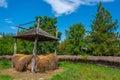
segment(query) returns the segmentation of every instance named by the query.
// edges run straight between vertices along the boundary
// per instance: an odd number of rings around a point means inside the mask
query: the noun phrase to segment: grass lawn
[[[0,60],[0,69],[4,69],[11,68],[11,62],[5,59],[4,60]]]
[[[59,67],[63,68],[65,70],[61,73],[58,73],[51,77],[53,78],[49,79],[50,80],[120,80],[120,71],[119,69],[115,69],[107,67],[103,67],[90,64],[78,63],[74,64],[69,62],[60,62],[59,65]],[[0,63],[0,70],[8,70],[6,69],[11,68],[11,62],[6,60],[1,60]],[[0,80],[12,80],[13,76],[12,76],[9,74],[4,74],[0,73]]]
[[[0,60],[0,70],[11,68],[11,62],[7,60]],[[11,80],[12,78],[12,76],[8,75],[0,74],[0,80]]]
[[[0,80],[11,80],[12,78],[12,76],[8,75],[0,75]]]
[[[51,80],[120,80],[120,70],[118,69],[114,69],[107,67],[103,67],[90,64],[77,63],[75,64],[68,62],[60,62],[60,67],[64,67],[66,70],[62,73],[54,75]]]

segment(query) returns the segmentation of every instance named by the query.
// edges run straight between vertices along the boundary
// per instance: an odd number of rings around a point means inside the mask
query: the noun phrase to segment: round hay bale
[[[13,54],[12,60],[13,68],[15,68],[15,65],[19,59],[23,56],[25,55],[23,54],[15,54],[14,56]]]
[[[29,65],[32,58],[32,55],[13,55],[12,64],[13,62],[14,68],[18,71],[22,71],[27,70],[28,63]],[[16,61],[15,62],[15,60],[16,60]]]
[[[41,55],[37,56],[39,57],[39,62],[37,64],[37,68],[39,71],[40,72],[44,72],[49,70],[53,70],[57,68],[58,64],[58,59],[56,55],[52,53],[51,54]]]

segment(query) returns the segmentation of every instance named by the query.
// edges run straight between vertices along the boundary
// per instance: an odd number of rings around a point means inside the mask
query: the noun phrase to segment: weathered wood
[[[18,24],[21,26],[33,23],[37,22],[35,21],[30,21],[32,22],[28,22],[23,24]]]
[[[14,54],[18,53],[17,52],[17,44],[15,39],[14,48]]]
[[[33,52],[32,64],[31,71],[33,73],[35,73],[35,69],[36,59],[37,50],[38,44],[37,46],[38,42],[38,35],[35,39]],[[37,34],[39,29],[40,23],[40,19],[38,19],[38,21],[37,32]]]
[[[31,72],[34,73],[35,67],[35,65],[36,61],[35,63],[36,59],[37,49],[38,37],[35,38],[33,53],[32,64]]]
[[[15,39],[14,46],[14,56],[17,52],[17,39]],[[20,26],[19,24],[16,28],[16,35],[18,35],[19,29],[18,27]],[[14,68],[13,62],[12,64],[12,68]]]
[[[18,53],[17,52],[17,38],[14,43],[14,54]],[[16,28],[16,35],[18,35],[19,29],[17,28],[21,25],[18,25]]]
[[[18,27],[24,30],[30,30],[22,27]]]
[[[57,32],[58,29],[56,27],[56,38],[58,38],[58,30]],[[57,55],[57,47],[56,49],[57,45],[56,43],[55,50],[55,55]]]

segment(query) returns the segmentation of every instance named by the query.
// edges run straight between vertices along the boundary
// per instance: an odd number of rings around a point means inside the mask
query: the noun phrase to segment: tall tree
[[[107,11],[103,6],[101,1],[98,5],[97,9],[97,13],[94,20],[93,20],[91,25],[92,31],[89,37],[90,40],[89,45],[89,51],[91,51],[91,54],[96,55],[117,55],[119,51],[118,41],[119,43],[119,41],[117,36],[115,32],[115,31],[118,27],[117,23],[119,22],[117,20],[113,21],[112,22],[112,17],[109,11]]]
[[[64,42],[62,42],[59,48],[60,48],[60,51],[64,52],[62,53],[67,52],[65,54],[69,53],[70,54],[76,55],[81,54],[83,54],[83,49],[85,46],[84,38],[85,34],[85,29],[83,24],[81,23],[77,24],[75,24],[70,26],[68,30],[66,30],[66,40],[65,38]]]

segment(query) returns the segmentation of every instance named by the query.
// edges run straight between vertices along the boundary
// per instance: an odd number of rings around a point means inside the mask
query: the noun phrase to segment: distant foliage
[[[14,51],[13,47],[14,49],[14,39],[12,38],[13,34],[4,34],[3,32],[2,37],[0,37],[0,55],[5,55],[5,54],[9,55],[13,54],[13,49]]]
[[[81,23],[77,24],[75,24],[70,26],[68,31],[67,29],[66,32],[66,39],[61,43],[59,47],[61,55],[62,54],[72,54],[73,55],[84,54],[83,48],[85,48],[85,29],[83,24]]]

